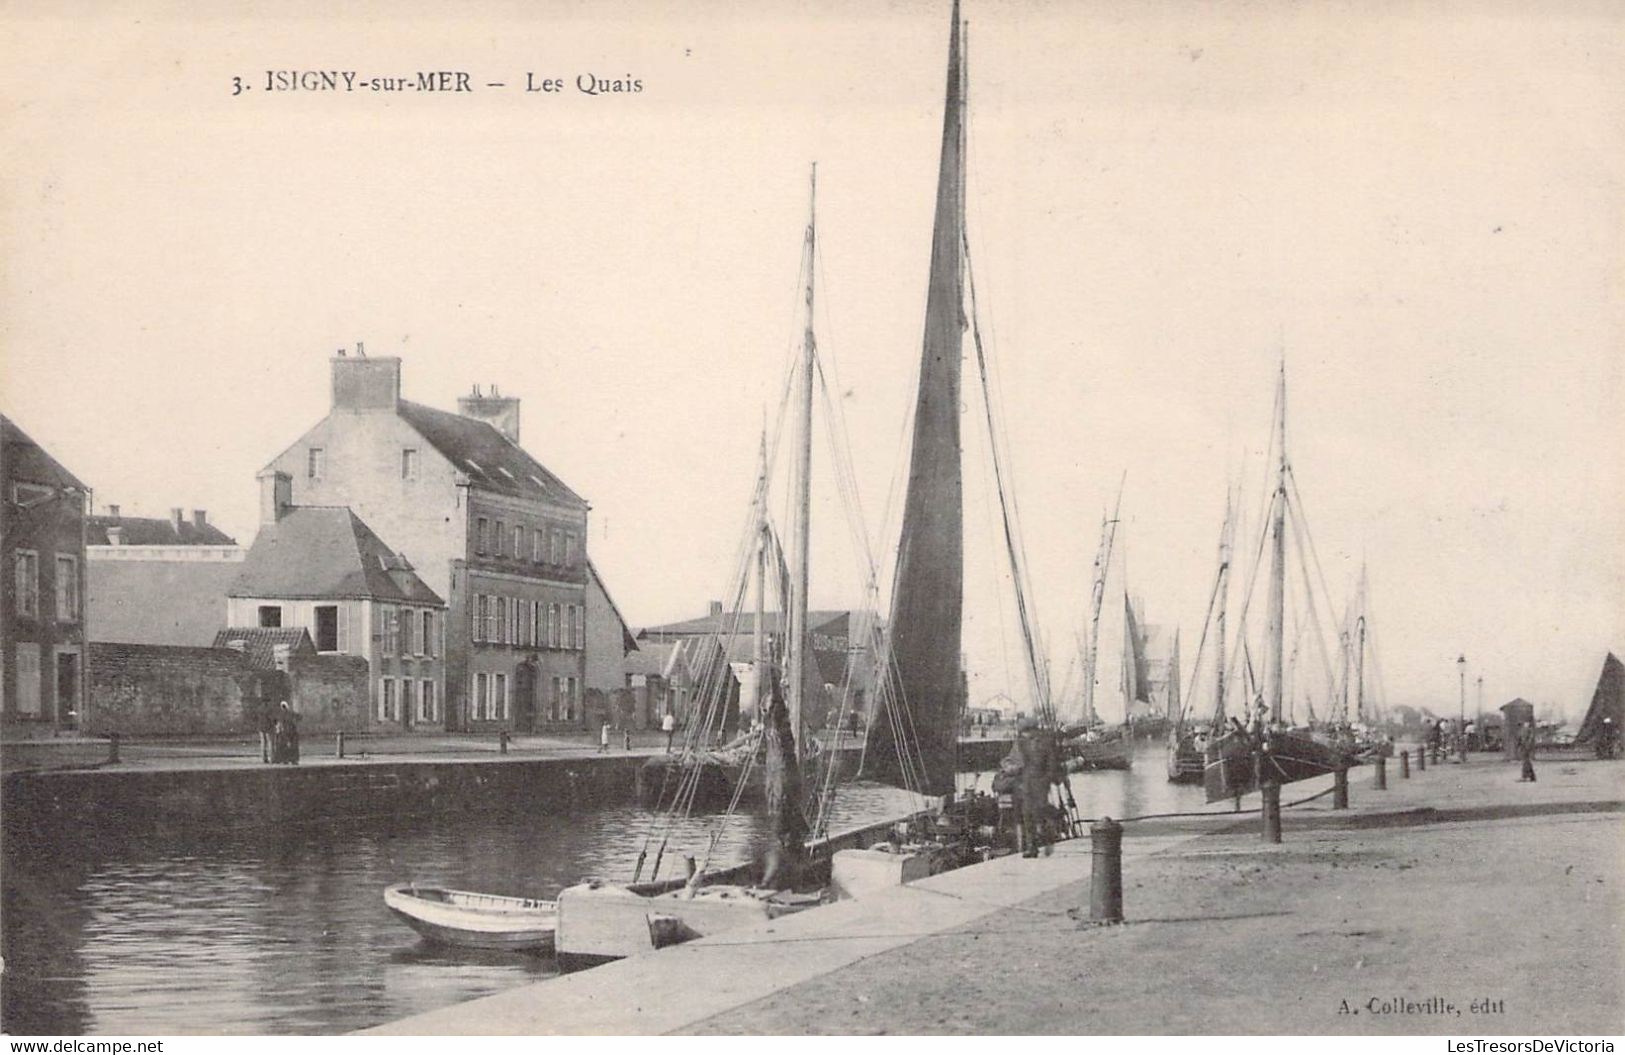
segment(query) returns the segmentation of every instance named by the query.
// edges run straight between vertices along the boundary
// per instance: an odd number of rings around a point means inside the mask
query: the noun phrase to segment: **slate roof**
[[[588,575],[597,586],[620,625],[622,632],[623,655],[627,655],[638,650],[639,646],[618,607],[607,589],[597,569],[589,557],[587,561]]]
[[[275,669],[275,646],[287,645],[293,654],[317,655],[317,651],[306,629],[301,627],[279,627],[273,628],[241,627],[218,630],[214,643],[215,648],[232,648],[234,642],[243,642],[251,666],[257,669]]]
[[[4,458],[9,468],[9,474],[12,481],[36,483],[41,485],[74,488],[82,491],[86,489],[83,483],[47,453],[8,417],[0,413],[0,440],[4,446]]]
[[[586,509],[587,502],[516,444],[510,441],[489,423],[401,399],[398,404],[398,414],[430,444],[478,487],[504,494],[535,499],[546,499]]]
[[[173,546],[178,545],[210,545],[235,546],[237,541],[210,523],[200,527],[192,520],[182,519],[177,530],[175,523],[169,518],[159,518],[97,515],[86,518],[86,541],[88,545],[110,545],[109,528],[117,524],[121,529],[121,545]]]
[[[638,631],[636,637],[641,641],[651,638],[696,636],[728,632],[733,626],[730,614],[726,612],[719,616],[711,615],[664,625],[646,627]],[[842,610],[817,610],[808,612],[808,626],[815,631],[848,616],[858,614]],[[755,612],[748,610],[738,614],[737,635],[746,636],[754,634]],[[780,612],[770,611],[764,613],[764,632],[776,635],[780,630]]]
[[[294,506],[277,523],[264,525],[244,559],[243,568],[227,596],[302,599],[360,599],[440,605],[445,603],[347,506]]]

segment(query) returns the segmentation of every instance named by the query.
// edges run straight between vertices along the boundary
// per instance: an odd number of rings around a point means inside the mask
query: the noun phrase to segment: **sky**
[[[340,347],[403,357],[405,397],[448,409],[475,382],[523,399],[523,445],[592,502],[589,549],[626,618],[640,626],[698,615],[729,586],[765,418],[773,417],[797,340],[809,164],[818,162],[816,332],[852,458],[869,544],[884,564],[896,547],[896,488],[920,347],[949,22],[946,3],[551,3],[460,5],[454,18],[417,5],[352,5],[341,15],[287,4],[205,16],[163,4],[10,4],[0,34],[10,73],[0,107],[0,407],[109,502],[134,515],[197,507],[246,544],[255,533],[255,472],[328,411],[328,358]],[[1125,479],[1118,572],[1154,621],[1200,635],[1228,482],[1258,506],[1277,367],[1287,366],[1289,453],[1334,611],[1341,614],[1364,562],[1386,703],[1455,709],[1460,655],[1468,657],[1469,709],[1521,696],[1578,718],[1608,651],[1625,647],[1625,430],[1620,413],[1625,342],[1625,13],[1611,3],[1062,3],[967,0],[970,100],[967,211],[982,328],[991,348],[1036,608],[1055,682],[1077,654],[1102,510]],[[974,702],[1024,689],[978,414],[966,403],[966,649]],[[863,580],[821,431],[815,454],[813,604],[861,606]],[[471,93],[268,92],[267,70],[351,70],[360,78],[468,71]],[[581,77],[642,81],[637,93],[581,93]],[[561,92],[524,92],[527,78],[561,80]]]

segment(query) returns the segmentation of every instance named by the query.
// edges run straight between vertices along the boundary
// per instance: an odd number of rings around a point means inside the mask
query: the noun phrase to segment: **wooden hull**
[[[558,913],[556,902],[405,885],[387,888],[383,898],[388,909],[424,938],[436,943],[469,948],[551,954],[554,950]]]
[[[1173,783],[1186,784],[1203,784],[1206,765],[1204,754],[1188,743],[1168,746],[1167,767],[1168,780]]]
[[[638,770],[636,792],[640,804],[655,807],[667,805],[685,780],[697,781],[691,800],[693,806],[700,809],[727,808],[734,798],[735,791],[742,779],[747,783],[740,801],[753,802],[765,797],[763,778],[765,767],[759,763],[746,769],[744,762],[723,761],[712,757],[685,756],[674,754],[649,758]]]
[[[1319,741],[1304,733],[1293,731],[1273,732],[1269,738],[1269,751],[1257,760],[1248,742],[1243,736],[1232,733],[1209,745],[1205,759],[1203,781],[1209,803],[1256,791],[1260,774],[1277,784],[1286,784],[1334,773],[1340,766],[1356,765],[1354,758],[1344,750]]]
[[[633,884],[582,883],[560,892],[557,950],[561,968],[568,970],[601,963],[702,936],[719,933],[821,903],[821,897],[753,889],[749,886],[755,866],[746,864],[705,874],[693,898],[682,898],[683,879]],[[809,846],[809,880],[821,883],[829,880],[834,856],[841,850],[866,848],[885,841],[897,824],[926,819],[923,813],[902,820],[868,825],[829,837]]]
[[[1081,772],[1105,770],[1126,770],[1132,767],[1132,750],[1130,741],[1121,739],[1090,743],[1071,742],[1065,745],[1066,758],[1064,764],[1068,772]]]

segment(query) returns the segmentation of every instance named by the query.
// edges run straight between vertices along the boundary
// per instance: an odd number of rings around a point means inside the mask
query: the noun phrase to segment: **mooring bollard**
[[[1400,773],[1401,779],[1408,779],[1410,776],[1410,757],[1408,751],[1400,751]]]
[[[1101,923],[1122,923],[1121,825],[1107,816],[1091,825],[1091,893],[1090,920]]]
[[[1386,778],[1386,759],[1379,755],[1374,760],[1373,787],[1378,790],[1386,790],[1387,785]]]
[[[1261,788],[1263,824],[1263,838],[1266,842],[1281,843],[1280,786],[1272,782],[1264,784]]]
[[[499,732],[499,753],[504,755],[508,753],[509,745],[509,733],[504,729]]]
[[[1417,750],[1417,767],[1419,772],[1425,771],[1427,767],[1427,750],[1424,745]]]
[[[345,732],[341,730],[335,734],[335,750],[336,758],[341,759],[345,757]]]
[[[120,734],[116,732],[112,732],[109,738],[109,748],[108,763],[118,763],[120,760]]]
[[[1348,771],[1346,766],[1339,766],[1335,772],[1335,779],[1333,793],[1333,810],[1344,810],[1348,808],[1349,800]]]

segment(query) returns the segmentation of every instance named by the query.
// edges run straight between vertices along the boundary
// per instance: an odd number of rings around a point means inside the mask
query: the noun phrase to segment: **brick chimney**
[[[193,523],[196,528],[202,529],[207,527],[207,515],[205,510],[195,509],[192,512]]]
[[[711,600],[709,608],[709,615],[713,618],[719,618],[723,616],[724,612],[723,605],[720,600]]]
[[[286,473],[268,468],[257,475],[260,485],[260,521],[263,526],[276,523],[285,515],[291,506],[291,477]]]
[[[520,402],[518,398],[501,396],[497,387],[492,384],[490,395],[483,395],[476,384],[469,395],[458,398],[458,415],[487,422],[516,446],[520,441]]]
[[[108,516],[115,519],[120,518],[120,506],[116,504],[109,504],[108,508]]]
[[[400,400],[401,376],[401,361],[398,357],[366,358],[357,345],[358,354],[353,357],[345,355],[342,350],[331,359],[332,408],[351,410],[395,410]]]

